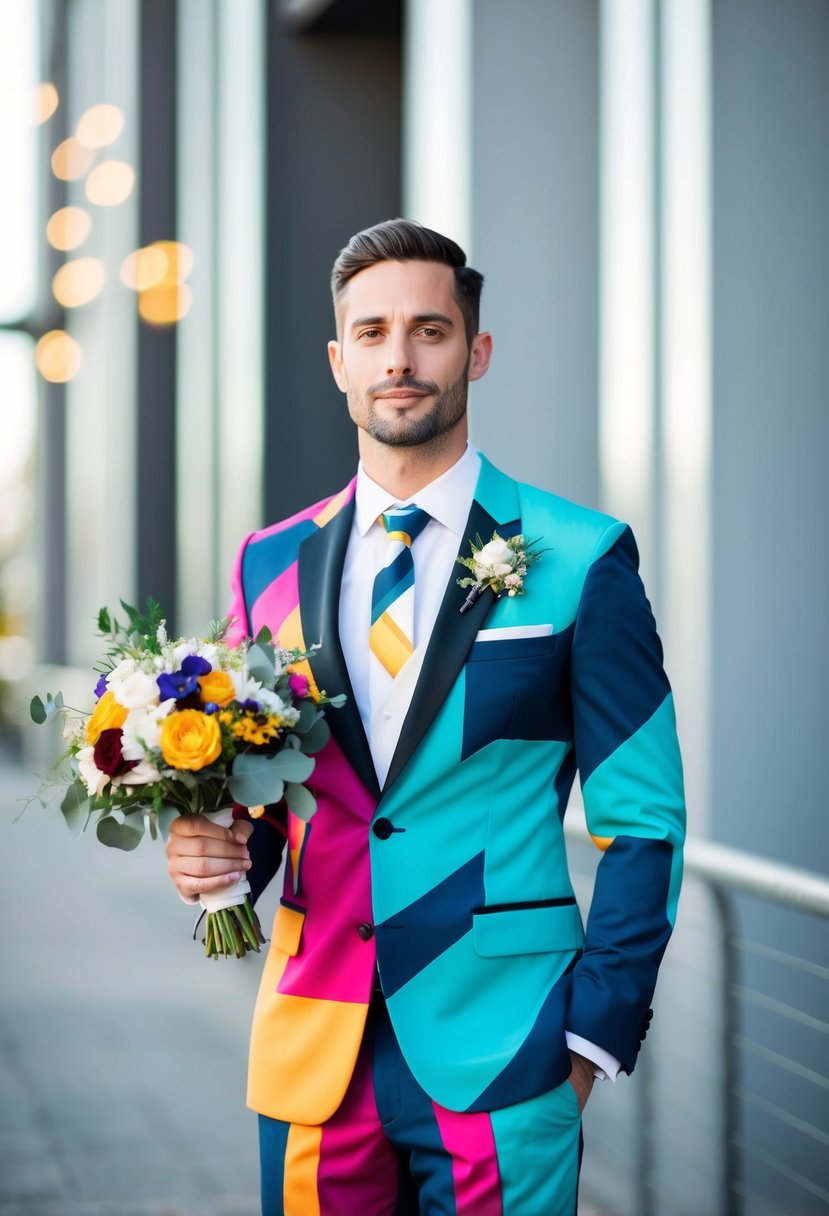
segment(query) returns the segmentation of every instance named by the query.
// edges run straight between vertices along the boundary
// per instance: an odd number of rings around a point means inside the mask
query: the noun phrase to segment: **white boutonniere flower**
[[[471,589],[460,610],[462,613],[471,608],[482,592],[488,587],[499,597],[505,594],[513,597],[524,593],[524,581],[529,567],[537,561],[545,550],[538,548],[538,541],[527,541],[522,534],[505,539],[495,531],[490,541],[484,544],[478,535],[474,541],[470,541],[471,556],[455,559],[470,571],[472,575],[457,579],[459,587]]]

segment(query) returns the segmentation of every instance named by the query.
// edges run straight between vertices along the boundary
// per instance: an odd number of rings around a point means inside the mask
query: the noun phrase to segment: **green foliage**
[[[144,835],[144,818],[143,813],[137,812],[125,817],[123,823],[111,814],[104,814],[99,820],[96,827],[96,834],[99,841],[107,846],[118,848],[124,851],[131,851],[137,847]]]
[[[47,693],[45,704],[40,696],[35,695],[30,702],[30,714],[33,721],[39,725],[56,719],[64,707],[63,693],[59,692],[54,695]]]
[[[67,789],[60,804],[60,809],[65,819],[67,826],[74,836],[80,836],[86,827],[91,813],[88,793],[86,787],[82,781],[75,779]]]
[[[290,811],[301,819],[308,821],[316,810],[316,800],[311,792],[303,784],[288,782],[285,787],[285,800]]]

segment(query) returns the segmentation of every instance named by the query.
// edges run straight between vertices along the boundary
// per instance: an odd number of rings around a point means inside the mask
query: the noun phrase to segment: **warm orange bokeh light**
[[[46,227],[46,234],[48,242],[55,248],[62,251],[73,250],[85,241],[90,232],[92,223],[90,215],[81,208],[73,206],[67,206],[55,212],[50,218]]]
[[[154,287],[139,294],[138,304],[139,314],[144,321],[153,326],[166,326],[174,324],[186,315],[192,305],[192,291],[186,283],[178,285]]]
[[[100,104],[87,109],[78,122],[76,128],[76,137],[81,144],[89,148],[103,148],[113,143],[124,127],[124,114],[118,107],[108,104]]]
[[[123,203],[132,191],[135,180],[135,173],[132,167],[125,162],[114,160],[109,160],[101,163],[90,173],[85,186],[86,197],[91,202],[99,206],[115,206]]]
[[[125,286],[136,291],[145,291],[163,283],[168,274],[169,260],[165,252],[155,244],[136,250],[125,258],[121,266],[120,277]]]
[[[52,291],[57,301],[66,308],[80,307],[90,302],[98,296],[103,288],[105,275],[103,263],[97,258],[88,257],[75,259],[64,264],[56,273],[52,282]]]
[[[53,330],[43,335],[36,345],[35,352],[35,364],[40,373],[48,382],[63,383],[75,377],[80,369],[82,361],[82,349],[79,343],[63,330]]]
[[[59,104],[59,94],[53,82],[42,82],[36,87],[34,95],[34,121],[36,125],[42,125],[55,113]]]
[[[79,143],[73,136],[59,144],[52,154],[51,161],[52,172],[61,180],[75,180],[81,177],[88,171],[93,159],[93,152]]]

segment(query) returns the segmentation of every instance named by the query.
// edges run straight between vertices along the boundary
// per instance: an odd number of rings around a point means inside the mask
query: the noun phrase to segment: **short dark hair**
[[[355,234],[337,256],[332,269],[331,286],[335,306],[342,297],[351,278],[364,269],[383,261],[428,261],[449,265],[454,271],[454,296],[464,318],[467,340],[470,344],[479,329],[480,296],[483,283],[483,274],[466,265],[466,256],[462,248],[451,239],[414,221],[399,218],[379,223]]]

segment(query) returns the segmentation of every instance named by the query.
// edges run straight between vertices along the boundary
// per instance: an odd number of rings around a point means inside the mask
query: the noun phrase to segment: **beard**
[[[370,400],[361,403],[362,407],[358,412],[351,411],[355,420],[362,415],[361,425],[372,438],[390,447],[414,447],[432,443],[454,427],[464,417],[467,407],[468,384],[466,367],[459,379],[441,391],[434,382],[419,381],[411,377],[401,377],[371,387],[366,396]],[[392,389],[411,389],[428,393],[434,396],[433,406],[427,414],[416,418],[411,417],[407,411],[401,410],[392,418],[380,417],[370,398],[372,394]]]

